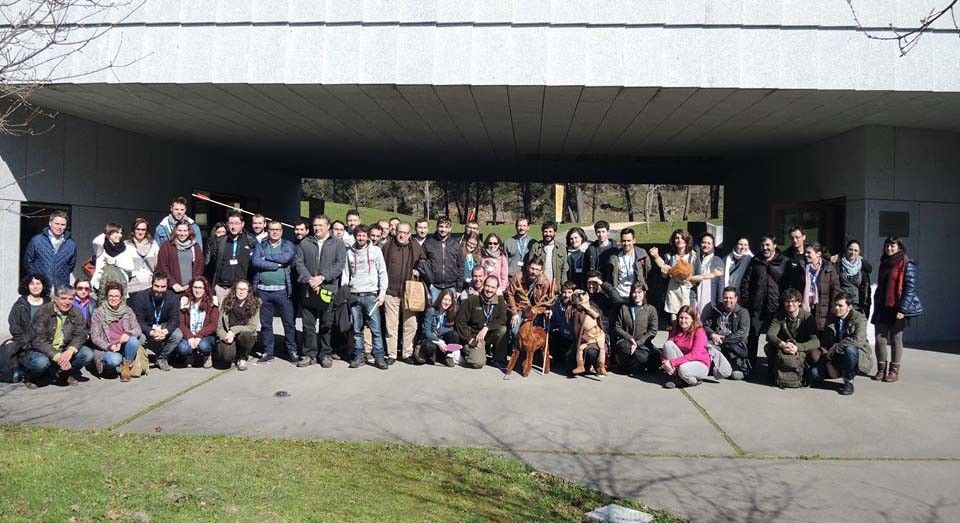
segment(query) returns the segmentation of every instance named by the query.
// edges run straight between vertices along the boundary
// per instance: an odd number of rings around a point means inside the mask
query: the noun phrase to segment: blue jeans
[[[831,361],[833,365],[840,373],[845,382],[853,381],[858,371],[859,355],[859,348],[850,345],[842,347],[842,353],[839,352],[834,355]],[[827,360],[824,355],[817,363],[808,367],[807,374],[808,379],[812,382],[819,382],[829,378],[827,367]]]
[[[261,334],[260,339],[262,344],[264,356],[274,356],[274,344],[273,321],[275,313],[280,316],[284,331],[285,344],[288,354],[296,361],[297,350],[296,343],[296,332],[294,320],[294,305],[286,290],[275,291],[257,290],[262,302],[260,311],[261,327]]]
[[[201,338],[197,348],[197,352],[204,357],[208,356],[212,353],[213,349],[216,344],[216,340],[214,336],[205,336]],[[192,349],[187,338],[183,338],[180,342],[177,348],[178,354],[182,357],[187,357],[192,353]]]
[[[132,337],[124,344],[118,352],[104,351],[103,360],[103,367],[112,369],[120,366],[124,360],[131,362],[135,359],[140,340],[136,337]]]
[[[36,379],[46,374],[52,374],[60,368],[45,354],[38,351],[31,351],[26,370],[27,379]],[[80,377],[83,368],[93,360],[93,350],[83,345],[71,359],[71,370],[68,372],[75,377]]]
[[[378,361],[384,359],[384,349],[381,329],[379,308],[376,303],[377,299],[377,293],[365,293],[361,294],[354,294],[355,303],[351,307],[352,321],[354,332],[354,357],[363,359],[364,348],[363,333],[364,319],[372,334],[373,357]]]

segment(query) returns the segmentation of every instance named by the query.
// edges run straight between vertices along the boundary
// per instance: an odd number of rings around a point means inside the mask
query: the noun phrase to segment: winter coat
[[[221,237],[211,246],[210,264],[211,284],[227,288],[232,287],[239,279],[249,279],[250,264],[257,241],[253,236],[243,230],[235,239],[229,233]],[[231,265],[230,261],[233,257],[233,251],[236,242],[236,265]]]
[[[597,271],[602,273],[602,280],[614,283],[610,271],[612,267],[609,262],[609,258],[619,252],[619,245],[611,239],[606,247],[600,247],[598,240],[591,242],[585,254],[585,263],[586,271]]]
[[[480,264],[486,269],[491,266],[492,270],[487,271],[488,275],[496,276],[499,281],[499,287],[501,291],[506,291],[509,284],[509,259],[501,252],[500,256],[496,257],[488,256],[482,256]]]
[[[856,310],[851,310],[847,316],[844,335],[842,339],[838,334],[840,331],[839,318],[833,316],[823,335],[822,346],[828,349],[835,344],[854,346],[859,350],[859,361],[858,366],[861,373],[868,374],[873,369],[874,359],[874,353],[869,344],[867,332],[867,321],[865,316]]]
[[[191,331],[190,318],[190,305],[185,309],[180,309],[180,329],[184,340],[196,337],[201,338],[209,336],[213,336],[216,332],[219,321],[219,308],[215,305],[211,304],[210,309],[206,311],[201,329],[197,332]]]
[[[436,307],[430,306],[425,313],[421,329],[422,338],[425,341],[437,342],[444,334],[455,330],[455,324],[448,324],[446,321],[446,311],[438,310]]]
[[[656,336],[658,328],[658,316],[656,308],[649,304],[642,304],[637,310],[635,319],[632,311],[635,305],[626,305],[621,306],[616,318],[614,328],[619,340],[633,340],[639,345],[644,345]]]
[[[93,288],[99,292],[102,291],[101,286],[101,281],[105,265],[109,264],[114,265],[121,270],[126,279],[123,283],[125,291],[129,294],[128,284],[135,266],[134,258],[139,257],[133,247],[124,243],[125,249],[115,257],[111,257],[104,250],[97,255],[94,272],[90,282]]]
[[[236,335],[244,332],[249,333],[256,334],[261,325],[260,318],[260,310],[258,307],[247,323],[243,324],[232,325],[226,310],[222,311],[219,315],[216,332],[218,340],[222,340],[231,330]]]
[[[293,265],[296,254],[296,248],[292,242],[281,238],[280,248],[281,252],[278,254],[265,254],[265,250],[269,247],[269,238],[255,245],[251,262],[253,269],[253,279],[252,284],[255,289],[261,280],[261,273],[266,272],[270,272],[281,269],[284,274],[286,293],[288,297],[292,296],[293,288],[291,276],[291,266]]]
[[[429,282],[432,286],[443,289],[453,287],[458,291],[464,286],[464,255],[460,244],[449,235],[442,241],[435,233],[425,241],[423,247],[430,271],[430,275],[433,279]]]
[[[26,296],[20,296],[11,308],[9,315],[9,331],[12,338],[20,350],[28,349],[30,344],[31,334],[30,326],[31,322],[30,312],[31,308]],[[44,303],[49,303],[49,298],[44,297]]]
[[[171,224],[171,216],[168,214],[157,226],[155,230],[154,237],[155,242],[161,247],[173,237],[173,232]],[[201,250],[203,246],[202,241],[202,234],[198,225],[193,219],[185,216],[184,218],[190,225],[194,233],[194,237]]]
[[[746,309],[738,304],[736,304],[729,317],[729,328],[731,332],[724,337],[724,345],[746,343],[750,327],[750,316]],[[717,305],[709,304],[704,309],[701,319],[705,331],[709,337],[715,334],[719,334],[721,314],[723,314]]]
[[[180,316],[179,312],[180,296],[169,289],[162,300],[159,320],[156,319],[152,292],[145,292],[135,295],[129,305],[134,312],[142,333],[147,334],[151,331],[154,324],[158,324],[171,333],[180,327]]]
[[[833,298],[841,289],[837,270],[835,265],[824,258],[821,263],[822,264],[818,280],[818,302],[814,310],[810,310],[817,322],[818,329],[821,331],[825,328],[829,317],[832,313]]]
[[[869,316],[872,304],[871,285],[871,281],[870,276],[872,272],[872,266],[863,258],[861,268],[859,275],[859,282],[847,280],[844,276],[840,261],[834,264],[837,270],[841,290],[856,296],[856,303],[853,304],[855,308],[866,316]],[[855,289],[855,293],[850,291]]]
[[[785,312],[781,313],[771,324],[766,334],[766,340],[768,344],[778,345],[780,341],[789,341],[797,344],[799,352],[806,353],[821,346],[815,318],[807,311],[799,310],[799,322],[794,329]]]
[[[386,245],[383,251],[384,258],[387,269],[387,295],[398,298],[403,296],[405,282],[412,279],[412,272],[421,260],[426,260],[422,247],[415,241],[410,241],[403,246],[394,237]]]
[[[193,245],[193,251],[192,274],[184,276],[180,272],[180,267],[178,257],[178,251],[174,242],[166,242],[159,249],[157,267],[157,272],[162,272],[166,274],[170,277],[170,288],[175,283],[186,286],[192,280],[203,275],[205,259],[202,249],[198,242]]]
[[[55,251],[50,240],[49,227],[45,227],[42,232],[34,236],[28,244],[23,256],[23,268],[25,274],[38,273],[45,275],[52,287],[70,284],[70,276],[75,267],[77,259],[77,244],[71,239],[69,231],[64,233],[64,239],[59,249]]]
[[[919,298],[918,291],[918,268],[916,263],[909,259],[905,268],[903,290],[899,301],[898,308],[905,316],[910,317],[920,316],[925,312]]]
[[[104,307],[99,308],[95,311],[91,320],[90,338],[95,348],[105,351],[109,350],[110,343],[109,336],[109,324],[104,319]],[[142,330],[132,309],[119,318],[124,332],[133,338],[142,336]]]
[[[296,273],[300,283],[304,284],[303,288],[305,293],[312,293],[309,283],[309,279],[314,276],[321,275],[325,278],[321,288],[336,294],[340,287],[341,280],[346,264],[346,245],[340,240],[329,234],[321,246],[316,236],[309,236],[302,241],[298,247],[294,262]]]
[[[79,349],[84,346],[88,338],[88,332],[85,326],[85,321],[77,308],[71,307],[65,315],[63,326],[63,342],[61,347],[54,347],[53,342],[57,321],[57,312],[54,302],[49,302],[40,307],[30,324],[30,348],[34,351],[39,351],[51,359],[62,350],[68,347]]]
[[[780,309],[781,291],[786,289],[784,282],[784,272],[786,260],[779,252],[770,261],[758,255],[752,259],[741,282],[739,293],[739,303],[752,314],[757,314],[761,317],[773,317]]]
[[[560,289],[563,283],[567,282],[568,270],[568,259],[566,247],[554,241],[554,247],[551,260],[546,258],[546,250],[543,241],[536,241],[531,245],[524,264],[536,257],[543,259],[544,264],[551,263],[552,265],[554,286],[555,289]],[[546,267],[544,267],[544,274],[546,274]]]
[[[140,256],[135,244],[131,240],[127,240],[126,243],[132,251],[132,257],[134,262],[134,266],[128,286],[127,290],[130,294],[146,290],[152,288],[152,278],[154,273],[158,266],[159,246],[155,241],[150,241],[151,245],[146,256]]]
[[[492,313],[488,321],[484,315],[482,298],[473,294],[462,303],[458,311],[455,323],[456,329],[462,340],[472,340],[484,326],[491,330],[508,325],[508,309],[502,296],[495,296],[491,302],[494,306]]]

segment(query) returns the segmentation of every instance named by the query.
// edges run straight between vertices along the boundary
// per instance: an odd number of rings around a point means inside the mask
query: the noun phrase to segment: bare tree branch
[[[928,31],[935,22],[949,13],[953,22],[954,28],[958,30],[958,37],[960,37],[960,27],[957,23],[955,8],[960,0],[953,0],[941,9],[934,8],[924,17],[920,19],[920,25],[908,30],[895,28],[892,23],[888,26],[890,34],[876,34],[862,24],[852,0],[846,0],[858,29],[862,30],[867,38],[884,41],[897,41],[901,58],[911,51],[917,44],[922,36]]]

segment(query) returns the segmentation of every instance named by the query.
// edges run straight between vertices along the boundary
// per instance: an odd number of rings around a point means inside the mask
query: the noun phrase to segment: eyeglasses
[[[499,242],[488,242],[487,245],[490,246],[495,246],[499,245]]]
[[[91,287],[87,286],[77,286],[75,289],[78,291],[87,291],[91,290]]]
[[[205,290],[205,286],[201,285],[197,286],[193,286],[192,289],[197,290]]]
[[[137,231],[147,231],[147,228],[145,227],[138,227],[134,230]]]

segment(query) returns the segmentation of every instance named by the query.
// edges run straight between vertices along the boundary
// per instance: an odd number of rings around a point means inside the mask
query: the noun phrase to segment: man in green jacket
[[[76,385],[81,381],[87,381],[81,375],[82,368],[93,359],[93,351],[84,345],[89,337],[86,323],[78,308],[73,306],[75,291],[70,285],[56,286],[54,300],[41,306],[31,321],[30,330],[30,350],[26,364],[26,383],[28,388],[33,388],[39,384],[48,382],[56,374],[68,385]]]
[[[464,367],[479,369],[485,365],[488,350],[492,350],[494,362],[503,368],[506,363],[509,336],[507,326],[508,319],[507,306],[502,296],[498,296],[499,282],[497,277],[492,275],[487,277],[480,295],[471,295],[460,305],[455,322],[456,329],[465,345],[461,352],[464,357]]]
[[[784,310],[771,324],[766,335],[767,342],[764,348],[770,371],[772,384],[784,388],[797,388],[801,386],[805,362],[808,356],[819,349],[820,342],[815,318],[807,311],[801,309],[801,294],[794,289],[789,289],[784,292]]]
[[[555,241],[557,225],[554,221],[545,221],[541,227],[543,240],[533,243],[526,256],[525,262],[536,258],[542,259],[544,263],[543,272],[548,280],[553,280],[554,284],[553,288],[558,290],[567,279],[568,267],[567,247]]]
[[[853,299],[848,293],[841,291],[834,296],[833,316],[823,335],[824,346],[826,353],[813,358],[808,368],[807,377],[813,382],[842,377],[844,382],[839,391],[840,395],[852,395],[854,391],[853,381],[858,371],[868,374],[873,368],[873,354],[870,349],[867,334],[867,321],[864,315],[853,309]]]

